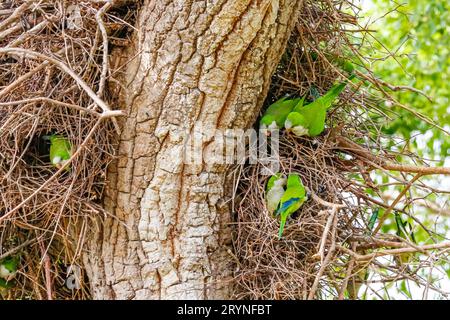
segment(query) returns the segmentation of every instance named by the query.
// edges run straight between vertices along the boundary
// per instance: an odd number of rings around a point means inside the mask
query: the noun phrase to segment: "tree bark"
[[[247,128],[253,124],[266,96],[272,75],[283,52],[301,4],[301,0],[268,0],[170,1],[157,0],[145,2],[140,10],[132,47],[127,50],[125,60],[131,60],[124,71],[124,88],[121,97],[127,116],[121,123],[122,131],[118,145],[118,159],[109,167],[104,207],[112,215],[94,226],[88,241],[84,260],[94,299],[213,299],[230,297],[233,259],[229,253],[231,234],[229,200],[230,196],[226,189],[227,166],[204,163],[193,165],[180,162],[186,132],[192,133],[195,123],[202,122],[208,129],[204,134],[202,148],[206,152],[211,144],[216,129]]]

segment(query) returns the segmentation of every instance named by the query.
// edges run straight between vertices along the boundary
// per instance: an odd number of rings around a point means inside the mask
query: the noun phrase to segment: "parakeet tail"
[[[281,239],[283,232],[286,221],[287,220],[281,219],[279,231],[278,235],[278,239]]]

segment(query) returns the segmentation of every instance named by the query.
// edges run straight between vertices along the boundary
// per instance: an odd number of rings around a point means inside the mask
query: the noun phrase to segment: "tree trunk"
[[[124,69],[124,89],[120,95],[128,117],[121,122],[122,128],[118,149],[118,159],[110,166],[104,206],[110,216],[93,228],[84,258],[94,299],[207,299],[226,298],[230,296],[233,259],[229,252],[231,237],[229,195],[226,189],[226,165],[186,164],[181,160],[186,132],[191,133],[196,123],[201,121],[208,129],[203,134],[202,150],[207,151],[213,139],[215,129],[247,128],[253,124],[266,96],[272,75],[283,52],[302,0],[265,0],[171,1],[155,0],[145,2],[140,10],[132,47],[127,50],[125,60],[131,60]]]

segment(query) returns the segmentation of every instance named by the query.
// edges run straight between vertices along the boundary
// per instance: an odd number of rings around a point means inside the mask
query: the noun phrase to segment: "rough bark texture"
[[[100,299],[208,299],[229,297],[233,260],[228,252],[231,236],[228,195],[224,188],[227,167],[207,164],[187,165],[177,160],[181,157],[184,133],[191,131],[198,120],[211,128],[205,134],[203,147],[206,151],[213,137],[214,129],[247,128],[253,123],[266,96],[272,74],[284,49],[300,5],[301,0],[231,0],[145,1],[139,15],[134,44],[127,57],[137,56],[127,67],[125,78],[127,85],[123,99],[127,113],[119,143],[118,159],[109,170],[105,209],[116,218],[107,218],[93,233],[88,245],[85,261],[92,288],[93,298]]]

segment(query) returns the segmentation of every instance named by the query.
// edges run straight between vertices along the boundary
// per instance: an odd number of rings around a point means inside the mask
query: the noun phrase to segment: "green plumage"
[[[280,215],[280,225],[278,237],[281,238],[287,218],[299,209],[306,200],[306,191],[298,174],[289,174],[287,182],[287,188],[282,197],[280,203],[279,207],[277,211],[277,215]]]
[[[298,104],[288,116],[285,122],[285,126],[288,130],[292,130],[297,135],[307,135],[313,137],[322,133],[325,127],[326,112],[331,106],[335,100],[344,89],[347,83],[346,81],[333,86],[327,93],[314,101],[304,106],[302,104]]]
[[[68,139],[60,135],[54,135],[49,136],[50,144],[50,161],[55,167],[60,168],[69,160],[72,154],[72,148],[71,144]],[[69,171],[69,166],[65,168]]]
[[[372,231],[378,218],[379,213],[379,209],[378,208],[374,210],[370,218],[368,223],[368,227],[369,231]]]
[[[300,98],[292,99],[288,99],[284,97],[271,104],[268,108],[264,114],[260,121],[260,129],[279,129],[283,127],[287,116],[293,109],[298,103],[301,99]]]
[[[19,259],[16,257],[9,256],[11,257],[7,257],[0,261],[0,278],[5,279],[3,280],[8,280],[12,279],[15,275],[17,271],[19,262]]]

